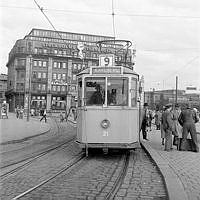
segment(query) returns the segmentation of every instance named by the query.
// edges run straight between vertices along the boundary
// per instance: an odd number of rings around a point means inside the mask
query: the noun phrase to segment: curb
[[[162,175],[163,179],[165,183],[165,187],[167,191],[168,199],[171,200],[188,200],[188,198],[183,186],[177,175],[176,175],[174,171],[170,166],[167,161],[163,159],[157,151],[152,148],[148,142],[142,141],[141,144],[142,147],[153,160],[157,166]]]
[[[0,143],[0,145],[5,145],[19,143],[23,142],[35,137],[48,133],[51,129],[51,127],[46,131],[42,132],[35,135],[30,136],[20,139],[16,140],[12,140]]]

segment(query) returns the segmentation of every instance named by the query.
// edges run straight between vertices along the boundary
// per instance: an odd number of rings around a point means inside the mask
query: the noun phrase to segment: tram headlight
[[[107,129],[110,125],[110,121],[108,119],[104,119],[101,123],[101,127],[105,129]]]

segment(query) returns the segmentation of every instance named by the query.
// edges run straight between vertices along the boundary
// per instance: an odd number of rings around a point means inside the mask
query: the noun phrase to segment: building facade
[[[0,74],[0,103],[4,103],[2,102],[6,100],[5,93],[7,90],[7,80],[8,76],[5,74]]]
[[[116,64],[121,65],[125,64],[131,68],[133,65],[133,60],[132,52],[128,51],[125,53],[121,46],[117,47],[112,45],[105,45],[99,50],[96,44],[97,41],[108,40],[114,40],[114,37],[105,36],[84,34],[64,32],[58,32],[50,30],[36,29],[32,29],[30,33],[24,37],[24,39],[17,40],[9,55],[9,59],[7,64],[8,70],[8,86],[6,96],[10,105],[10,111],[14,111],[17,105],[22,106],[25,108],[31,107],[32,108],[38,108],[45,107],[49,110],[65,110],[75,103],[77,96],[77,83],[76,76],[81,70],[91,66],[97,66],[99,61],[98,60],[99,54],[115,54],[115,60]],[[120,50],[116,52],[116,47]]]
[[[172,102],[173,106],[176,102],[176,90],[172,89],[170,90],[161,90],[145,91],[144,95],[145,103],[146,101],[149,105],[151,109],[161,108],[165,105]],[[196,93],[188,93],[184,90],[177,90],[177,103],[181,105],[183,105],[189,103],[194,107],[195,107],[200,110],[200,94]]]

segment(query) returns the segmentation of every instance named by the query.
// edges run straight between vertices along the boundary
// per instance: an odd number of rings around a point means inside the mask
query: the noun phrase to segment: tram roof
[[[139,75],[139,74],[133,70],[129,68],[125,67],[123,67],[123,75],[124,74],[132,74],[140,76]],[[78,75],[89,74],[90,74],[90,67],[87,68],[78,73]],[[90,66],[93,67],[99,67],[97,66]],[[117,67],[121,67],[123,66],[114,66]],[[101,75],[107,75],[105,74],[98,74]]]

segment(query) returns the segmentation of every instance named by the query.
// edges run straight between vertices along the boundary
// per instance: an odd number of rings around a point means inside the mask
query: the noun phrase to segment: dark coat
[[[161,119],[163,128],[166,132],[166,130],[173,131],[174,131],[174,128],[173,115],[170,111],[166,110],[162,115],[162,119]]]

